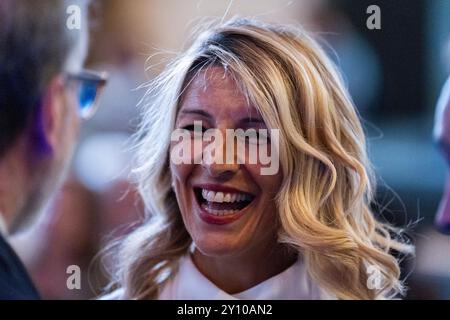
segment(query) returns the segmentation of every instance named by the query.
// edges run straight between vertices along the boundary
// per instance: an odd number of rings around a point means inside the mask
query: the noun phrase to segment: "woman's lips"
[[[245,209],[241,210],[238,212],[234,214],[219,216],[221,215],[215,215],[210,213],[206,210],[200,206],[199,209],[199,215],[201,219],[205,222],[209,224],[222,225],[229,224],[239,219],[244,213]]]
[[[221,192],[240,193],[253,195],[252,194],[251,192],[244,191],[234,187],[226,186],[218,184],[197,184],[192,187],[196,188],[205,189],[210,191]]]
[[[229,224],[237,220],[247,212],[247,208],[251,205],[255,197],[253,194],[234,188],[220,185],[209,185],[197,185],[193,188],[200,218],[205,222],[209,224],[222,225]]]

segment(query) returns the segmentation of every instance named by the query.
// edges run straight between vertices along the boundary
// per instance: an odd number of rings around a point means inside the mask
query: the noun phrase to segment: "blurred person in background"
[[[91,46],[86,61],[86,65],[96,70],[105,70],[108,74],[108,84],[103,91],[95,117],[83,123],[77,148],[74,155],[69,177],[39,220],[29,228],[11,238],[11,243],[23,260],[43,298],[48,299],[88,299],[94,297],[106,283],[96,255],[105,243],[112,237],[121,236],[129,231],[139,221],[142,215],[136,193],[128,182],[129,162],[130,156],[127,150],[127,141],[134,128],[132,122],[137,110],[136,106],[142,95],[134,89],[144,81],[144,60],[137,62],[132,46],[134,20],[127,20],[122,17],[125,12],[137,10],[135,3],[113,0],[103,0],[94,2],[89,8]],[[78,265],[82,273],[79,289],[68,289],[65,280],[68,276],[66,270],[69,265]]]
[[[88,273],[93,257],[98,249],[97,244],[100,230],[98,230],[98,203],[93,193],[86,189],[73,174],[69,174],[67,179],[52,199],[47,207],[33,226],[11,237],[10,240],[13,246],[29,271],[32,279],[39,291],[43,299],[85,299],[91,297]],[[77,265],[81,270],[80,287],[70,290],[67,285],[68,266]]]
[[[388,224],[376,220],[369,206],[373,196],[372,174],[366,152],[365,137],[358,116],[337,70],[317,43],[302,30],[267,24],[245,19],[235,19],[202,32],[191,47],[183,53],[151,84],[145,100],[136,167],[139,191],[148,215],[146,221],[122,240],[117,241],[110,252],[112,281],[109,287],[113,292],[102,298],[111,299],[369,299],[396,297],[404,292],[399,265],[391,250],[410,253],[414,248],[400,236],[400,232]],[[206,148],[191,156],[190,163],[177,164],[170,159],[176,143],[170,139],[174,129],[187,130],[188,141],[195,140],[194,121],[202,121],[201,131],[256,128],[279,129],[281,143],[275,147],[282,168],[273,175],[260,174],[261,163],[248,164],[247,153],[241,155],[246,162],[193,162]],[[369,287],[368,266],[378,269],[381,275],[379,286]],[[253,143],[256,138],[248,137],[246,148]]]
[[[137,195],[130,187],[128,182],[124,180],[115,180],[101,192],[90,190],[72,171],[68,178],[57,193],[39,219],[33,226],[10,238],[11,242],[29,271],[33,280],[40,292],[42,297],[46,299],[89,299],[95,297],[108,281],[104,274],[98,253],[104,245],[112,239],[126,234],[138,224],[142,215]],[[68,276],[67,267],[73,265],[78,266],[82,272],[80,280],[80,287],[75,289],[67,287],[66,280]]]
[[[434,138],[440,151],[446,162],[447,166],[450,165],[450,77],[449,77],[443,87],[437,103],[436,110],[434,130],[433,132]],[[445,234],[450,234],[450,178],[447,171],[447,180],[444,192],[436,216],[435,223],[438,229]]]
[[[16,232],[41,211],[49,197],[61,185],[75,146],[81,118],[88,118],[94,113],[98,96],[106,81],[105,75],[82,70],[88,46],[87,1],[81,0],[66,1],[52,0],[31,1],[21,0],[1,0],[0,5],[0,229],[0,299],[38,299],[39,295],[22,264],[8,242],[8,235]],[[80,14],[80,28],[67,28],[67,7],[74,4]]]

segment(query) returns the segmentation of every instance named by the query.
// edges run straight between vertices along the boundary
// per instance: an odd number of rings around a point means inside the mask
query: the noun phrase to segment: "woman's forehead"
[[[234,76],[230,72],[226,70],[222,67],[216,66],[211,66],[197,72],[190,82],[187,89],[191,91],[195,91],[197,93],[205,92],[212,93],[220,93],[223,91],[228,91],[226,94],[234,93],[234,97],[238,98],[244,96],[241,91],[242,91]]]
[[[185,92],[182,103],[181,109],[192,108],[215,111],[214,112],[227,110],[241,112],[255,116],[259,115],[257,108],[251,103],[235,79],[231,74],[220,67],[210,67],[201,71],[194,76],[190,82]]]

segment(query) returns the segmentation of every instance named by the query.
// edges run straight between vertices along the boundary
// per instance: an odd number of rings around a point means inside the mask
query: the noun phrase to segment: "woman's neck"
[[[204,255],[196,249],[192,255],[193,262],[202,274],[206,277],[218,287],[229,294],[235,294],[246,290],[284,271],[297,261],[298,255],[294,250],[286,248],[288,246],[277,243],[275,246],[264,246],[257,249],[247,250],[238,254],[217,257],[213,257]]]

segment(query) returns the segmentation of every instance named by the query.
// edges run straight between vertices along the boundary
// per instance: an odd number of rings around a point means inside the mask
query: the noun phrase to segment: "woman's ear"
[[[43,91],[41,100],[39,113],[36,118],[38,133],[40,137],[40,141],[46,145],[49,150],[54,150],[61,139],[61,134],[64,127],[64,117],[66,113],[65,106],[65,96],[64,98],[65,84],[64,78],[61,74],[57,76],[53,77]]]

